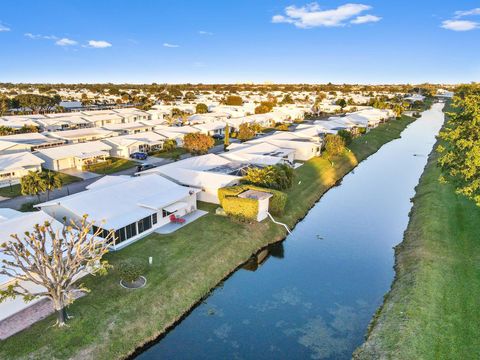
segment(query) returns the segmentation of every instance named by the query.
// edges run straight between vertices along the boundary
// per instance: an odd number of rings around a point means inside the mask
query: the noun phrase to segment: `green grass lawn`
[[[87,166],[84,170],[100,174],[106,174],[106,175],[129,169],[137,165],[139,163],[128,159],[118,158],[108,158],[107,161]]]
[[[480,353],[480,243],[479,239],[480,219],[480,208],[465,198],[456,194],[452,184],[440,184],[438,180],[442,170],[437,166],[438,153],[432,152],[424,172],[417,187],[408,227],[404,235],[404,240],[396,249],[396,278],[382,308],[378,311],[370,326],[367,342],[357,351],[357,359],[385,358],[420,359],[480,359]],[[445,111],[453,111],[447,103]]]
[[[113,266],[123,259],[135,257],[146,261],[149,256],[153,256],[153,264],[145,275],[148,281],[146,288],[131,291],[121,288],[118,283],[120,277],[114,268],[106,277],[98,278],[86,277],[83,281],[93,291],[70,306],[69,312],[75,316],[69,323],[69,327],[62,330],[50,327],[56,321],[53,316],[37,323],[30,328],[0,343],[0,358],[90,359],[113,359],[125,357],[140,345],[155,338],[210,291],[239,265],[248,260],[251,254],[268,244],[282,239],[286,235],[283,228],[268,221],[252,224],[237,223],[228,218],[214,215],[215,205],[201,204],[201,208],[208,210],[209,214],[170,235],[153,234],[116,253],[107,254],[108,259]],[[406,117],[381,126],[361,138],[356,139],[351,147],[354,151],[348,152],[334,160],[334,166],[324,157],[312,159],[296,170],[297,176],[295,183],[289,194],[285,215],[280,218],[292,227],[325,192],[360,161],[378,150],[380,146],[398,137],[400,133],[413,119]]]
[[[396,249],[396,279],[383,307],[373,322],[367,342],[358,354],[358,359],[387,358],[418,359],[480,359],[480,353],[480,221],[480,209],[472,202],[456,194],[451,184],[441,185],[438,181],[441,171],[436,164],[437,154],[433,154],[418,185],[410,220],[403,242]]]
[[[0,188],[0,196],[12,198],[13,197],[17,197],[22,195],[21,192],[21,186],[20,184],[16,184],[11,186],[9,186],[2,188]],[[62,184],[65,185],[82,180],[82,179],[79,178],[74,176],[62,173],[58,173],[62,181]],[[47,170],[42,170],[45,171],[49,171]]]
[[[175,158],[188,153],[187,150],[181,147],[179,147],[169,151],[162,151],[152,154],[152,156],[163,158],[171,159],[175,159]]]

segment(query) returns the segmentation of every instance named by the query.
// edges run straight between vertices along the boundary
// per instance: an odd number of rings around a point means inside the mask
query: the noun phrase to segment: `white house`
[[[82,170],[84,166],[104,161],[110,156],[109,151],[113,148],[109,145],[100,141],[92,141],[92,142],[72,144],[48,149],[40,149],[34,154],[45,161],[44,167],[51,170],[58,171],[72,169]]]
[[[208,155],[196,156],[147,170],[138,174],[142,176],[150,174],[157,174],[162,176],[181,185],[188,186],[199,190],[198,196],[198,200],[217,204],[219,203],[218,194],[218,189],[223,187],[237,185],[248,167],[248,164],[243,164],[229,160],[214,154],[206,154]]]
[[[13,153],[4,155],[0,155],[0,187],[4,187],[18,183],[23,176],[27,175],[29,171],[36,171],[41,172],[41,166],[45,161],[29,152],[20,152],[18,153]]]
[[[226,125],[226,123],[222,121],[213,121],[215,122],[205,123],[195,125],[191,126],[196,129],[203,134],[209,135],[211,136],[216,135],[220,135],[224,134]]]
[[[93,232],[99,228],[103,229],[102,237],[106,237],[109,231],[115,231],[116,238],[112,245],[113,249],[117,250],[151,233],[157,229],[171,222],[170,216],[182,217],[197,210],[197,194],[199,190],[179,185],[161,176],[153,174],[134,177],[118,176],[107,176],[90,185],[87,190],[58,199],[36,205],[43,211],[58,220],[66,219],[74,221],[78,221],[87,213],[88,219],[94,223]]]
[[[112,137],[104,140],[105,143],[112,147],[110,153],[112,157],[118,157],[129,158],[130,155],[135,152],[143,152],[147,153],[153,151],[160,151],[163,147],[163,143],[167,138],[164,136],[155,132],[143,132],[134,134]]]
[[[135,134],[143,132],[153,131],[155,127],[155,124],[149,124],[146,120],[141,122],[136,122],[117,124],[112,124],[103,126],[104,129],[115,132],[120,135]]]
[[[191,126],[166,126],[160,125],[155,127],[155,132],[165,137],[165,138],[172,139],[176,140],[178,146],[183,146],[183,139],[186,134],[193,133],[198,133],[199,130]]]
[[[79,129],[69,130],[49,132],[45,133],[46,136],[57,139],[62,140],[69,144],[79,143],[83,142],[99,140],[107,138],[114,136],[117,136],[117,133],[113,131],[100,128],[83,128]]]
[[[50,138],[42,134],[38,133],[24,133],[20,134],[16,134],[12,135],[0,136],[0,154],[5,154],[19,152],[30,151],[34,151],[40,149],[44,149],[59,146],[64,144],[66,142],[63,140]]]
[[[289,148],[283,148],[267,142],[263,142],[259,143],[232,143],[228,148],[229,151],[219,155],[231,161],[255,165],[264,166],[280,164],[284,164],[293,165],[295,153],[295,149]]]
[[[322,142],[315,138],[303,136],[294,132],[278,131],[271,135],[266,136],[245,142],[248,144],[265,143],[272,144],[281,148],[294,150],[294,160],[306,161],[316,156],[319,156],[321,152]]]

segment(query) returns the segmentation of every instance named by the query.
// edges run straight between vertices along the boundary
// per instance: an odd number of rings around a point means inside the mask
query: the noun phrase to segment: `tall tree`
[[[0,253],[3,254],[0,269],[0,274],[7,276],[14,281],[8,288],[0,289],[0,302],[18,296],[28,301],[43,297],[50,298],[57,313],[57,326],[63,327],[67,318],[65,308],[75,300],[75,293],[79,291],[85,292],[90,291],[83,285],[76,282],[86,270],[92,274],[105,274],[109,266],[107,262],[101,260],[108,251],[109,243],[114,235],[111,231],[106,238],[98,237],[103,229],[98,229],[94,234],[90,234],[93,225],[87,222],[87,215],[77,224],[73,222],[64,225],[62,230],[55,229],[49,222],[35,225],[33,231],[25,233],[22,237],[14,233],[11,240],[3,242],[0,247]],[[36,290],[24,285],[29,282],[38,285]]]
[[[228,123],[227,123],[225,127],[224,145],[224,149],[226,149],[230,144],[230,139],[229,141],[230,133],[230,127]]]
[[[189,152],[195,154],[206,154],[210,148],[214,147],[214,140],[212,137],[205,134],[197,133],[189,133],[184,136],[184,148]]]
[[[242,123],[241,125],[240,123],[239,130],[237,136],[237,138],[241,141],[246,141],[251,139],[255,136],[255,132],[254,127],[247,123]]]
[[[55,172],[51,171],[45,171],[40,174],[40,175],[43,181],[45,191],[47,192],[47,201],[49,200],[50,196],[50,192],[54,190],[54,189],[58,189],[62,187],[62,180],[59,174]]]
[[[457,192],[473,200],[480,207],[480,92],[480,87],[472,86],[471,91],[466,90],[462,95],[464,97],[456,96],[454,102],[454,112],[448,113],[449,119],[444,129],[440,134],[443,143],[436,148],[441,155],[438,162],[444,171],[444,176],[441,177],[441,181],[451,181],[456,187]]]
[[[29,171],[27,175],[23,176],[21,179],[21,193],[24,195],[35,195],[38,197],[38,201],[40,201],[40,194],[45,191],[45,183],[42,177],[39,172],[33,171]]]

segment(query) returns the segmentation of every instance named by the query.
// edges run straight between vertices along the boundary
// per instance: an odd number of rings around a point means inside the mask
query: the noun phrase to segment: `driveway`
[[[66,169],[68,170],[63,170],[62,173],[63,173],[77,177],[82,179],[85,180],[92,179],[101,176],[100,174],[95,173],[86,171],[82,171],[75,169]]]

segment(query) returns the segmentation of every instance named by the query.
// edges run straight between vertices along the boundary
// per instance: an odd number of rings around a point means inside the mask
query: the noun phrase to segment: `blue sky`
[[[2,0],[0,15],[0,81],[21,82],[50,82],[215,83],[255,82],[312,83],[380,83],[461,82],[480,81],[480,1],[388,0],[378,1],[370,0],[352,1],[322,0],[317,3],[294,0],[283,1],[263,0],[222,1],[86,0]]]

